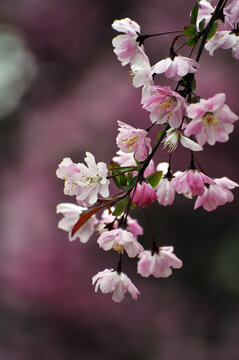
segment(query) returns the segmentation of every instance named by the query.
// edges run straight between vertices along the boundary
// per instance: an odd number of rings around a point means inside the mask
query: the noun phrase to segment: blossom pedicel
[[[231,49],[234,57],[239,60],[239,0],[234,0],[230,2],[219,0],[214,8],[208,0],[199,0],[190,13],[189,24],[180,31],[175,31],[152,34],[142,34],[140,25],[129,18],[113,21],[112,28],[121,33],[113,39],[114,52],[123,66],[129,65],[130,73],[134,87],[141,88],[141,106],[150,113],[143,129],[134,126],[118,120],[118,134],[116,138],[118,149],[109,166],[102,162],[97,163],[93,154],[86,152],[85,163],[75,163],[67,157],[60,163],[56,173],[57,177],[64,181],[64,194],[75,198],[76,203],[62,203],[57,205],[57,212],[63,216],[57,227],[67,232],[70,242],[78,237],[81,243],[87,243],[94,233],[98,234],[97,242],[102,250],[112,252],[119,258],[115,269],[106,269],[93,276],[92,281],[96,292],[99,288],[104,294],[111,294],[113,301],[120,303],[128,291],[136,301],[140,292],[122,270],[123,264],[122,257],[139,257],[137,272],[144,277],[151,276],[165,278],[172,274],[172,269],[182,268],[182,261],[175,255],[173,246],[161,246],[162,240],[155,241],[152,229],[143,208],[152,204],[156,199],[160,205],[169,206],[175,202],[175,194],[181,194],[190,199],[196,198],[194,209],[202,207],[207,211],[213,211],[218,207],[230,202],[234,199],[232,191],[238,184],[224,176],[220,178],[213,178],[213,174],[206,174],[194,153],[205,149],[209,145],[228,141],[238,117],[225,103],[225,94],[220,92],[205,100],[197,93],[195,77],[200,75],[199,62],[204,46],[212,56],[217,48]],[[161,35],[171,37],[167,55],[157,61],[152,67],[150,61],[144,50],[144,42],[149,38]],[[136,207],[141,208],[151,239],[151,248],[145,250],[141,243],[140,237],[143,233],[143,229],[139,223],[129,215]],[[185,171],[171,168],[175,165],[179,141],[186,160]],[[168,158],[168,162],[158,164],[156,170],[153,158],[159,151],[163,151]],[[161,73],[171,80],[168,87],[160,85]],[[179,51],[187,46],[193,46],[189,58]],[[118,190],[110,196],[109,191],[109,181],[113,181]],[[158,135],[154,137],[151,132],[151,127],[158,128]],[[101,218],[96,218],[101,212]]]

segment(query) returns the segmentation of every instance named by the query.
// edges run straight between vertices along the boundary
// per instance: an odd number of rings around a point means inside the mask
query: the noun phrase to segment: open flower
[[[119,133],[116,139],[117,146],[124,152],[126,153],[133,152],[136,160],[139,161],[144,161],[147,157],[148,153],[151,152],[151,147],[150,145],[151,139],[147,138],[146,137],[148,133],[145,130],[141,129],[136,129],[131,126],[120,121],[118,121],[119,129]]]
[[[150,87],[154,84],[152,76],[153,74],[151,66],[148,58],[147,55],[146,55],[142,53],[138,53],[140,54],[136,54],[132,60],[131,65],[131,71],[130,73],[133,78],[133,86],[137,88],[142,86],[143,87],[142,92],[142,104],[145,97],[146,97],[150,95]]]
[[[137,272],[144,277],[148,277],[152,275],[158,278],[161,277],[165,278],[170,276],[172,273],[172,268],[177,268],[175,269],[181,268],[183,264],[181,260],[173,253],[174,248],[172,246],[168,247],[160,247],[156,252],[147,250],[140,253],[139,255],[139,259],[138,263]]]
[[[187,171],[181,173],[174,178],[172,179],[171,184],[177,193],[182,194],[182,193],[188,197],[190,198],[196,195],[203,195],[203,194],[205,190],[205,184],[213,184],[216,182],[215,181],[203,173],[198,170],[194,169],[189,169],[191,170],[185,170]],[[176,172],[175,175],[177,174]]]
[[[129,257],[133,257],[137,256],[140,252],[144,250],[144,249],[140,243],[136,240],[132,233],[126,230],[120,228],[112,230],[103,232],[102,232],[100,236],[97,241],[97,242],[101,248],[102,248],[106,251],[113,249],[118,252],[121,253],[125,250]]]
[[[61,179],[65,180],[64,187],[64,191],[65,195],[71,195],[71,196],[75,195],[77,196],[79,194],[80,188],[72,179],[75,174],[79,174],[80,173],[80,169],[79,169],[77,164],[73,163],[71,159],[67,157],[62,160],[62,161],[58,166],[58,168],[56,172],[56,176]]]
[[[85,211],[88,209],[78,205],[70,203],[60,203],[59,205],[58,203],[56,210],[57,214],[60,213],[64,216],[59,222],[58,224],[58,228],[68,232],[69,234],[69,240],[72,241],[79,237],[80,241],[80,242],[85,243],[89,240],[90,236],[93,234],[95,226],[98,222],[95,215],[94,215],[81,227],[77,230],[73,236],[72,235],[72,230],[74,226],[78,220],[80,215]]]
[[[95,285],[95,293],[100,288],[103,294],[112,293],[112,300],[119,303],[123,300],[127,291],[129,292],[134,300],[137,300],[137,298],[140,293],[138,290],[126,274],[122,272],[118,272],[111,269],[106,269],[100,272],[94,276],[93,276],[92,280],[92,284]]]
[[[223,205],[229,202],[233,201],[234,197],[231,191],[230,190],[234,188],[239,186],[237,183],[231,180],[226,177],[225,177],[218,179],[214,179],[215,183],[210,185],[206,188],[204,193],[200,196],[199,195],[194,205],[194,209],[196,209],[201,206],[206,210],[210,212],[214,210],[219,206]]]
[[[108,170],[106,164],[102,162],[96,164],[94,156],[90,153],[86,151],[85,163],[86,161],[87,166],[81,163],[77,164],[80,173],[75,173],[71,178],[73,182],[79,186],[79,190],[77,196],[77,200],[84,203],[85,202],[91,205],[95,203],[98,197],[98,193],[104,197],[109,197],[109,189],[108,189],[110,181],[107,178],[107,174]]]
[[[196,138],[199,144],[203,146],[207,141],[210,145],[214,145],[216,141],[221,142],[226,142],[229,138],[228,134],[229,134],[233,131],[234,127],[233,123],[238,120],[238,116],[232,112],[229,108],[225,103],[225,94],[219,93],[212,97],[207,100],[201,99],[199,103],[189,105],[187,110],[188,116],[193,119],[186,127],[184,133],[186,136],[195,135]]]
[[[185,110],[187,105],[185,99],[181,95],[176,92],[171,90],[170,87],[152,86],[151,89],[151,95],[144,99],[144,104],[143,108],[150,112],[150,120],[154,123],[160,124],[169,123],[170,126],[177,129],[180,125],[185,114]]]
[[[164,149],[167,145],[169,148],[168,152],[170,153],[176,150],[176,149],[178,145],[178,140],[180,140],[181,144],[185,147],[193,151],[201,151],[204,149],[200,145],[188,138],[182,135],[180,131],[176,129],[172,128],[171,128],[166,132],[166,136],[163,141],[164,145]]]
[[[113,39],[112,43],[114,47],[114,51],[122,65],[124,66],[131,62],[134,56],[138,53],[144,53],[142,45],[140,48],[138,41],[136,41],[139,35],[140,31],[140,25],[128,18],[119,20],[115,20],[112,25],[113,29],[119,32],[123,32],[125,35],[118,35]]]
[[[177,55],[173,57],[173,59],[169,57],[160,61],[153,66],[152,68],[152,72],[157,74],[161,74],[164,73],[167,78],[176,80],[177,81],[181,80],[183,77],[189,73],[195,73],[199,67],[199,64],[194,60],[190,58],[185,57],[178,55]]]

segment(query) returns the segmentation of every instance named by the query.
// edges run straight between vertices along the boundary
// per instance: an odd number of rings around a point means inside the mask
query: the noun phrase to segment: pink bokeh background
[[[178,196],[173,207],[161,207],[157,204],[146,210],[151,220],[154,233],[162,245],[174,245],[177,254],[184,262],[184,267],[168,279],[144,279],[136,274],[136,260],[125,261],[125,270],[142,293],[136,302],[127,297],[121,305],[113,303],[110,296],[95,293],[90,280],[98,271],[115,266],[118,255],[101,251],[93,237],[86,246],[77,241],[69,244],[66,233],[56,228],[60,217],[55,214],[56,203],[74,200],[63,195],[63,181],[56,178],[55,171],[63,157],[69,156],[76,162],[82,162],[86,150],[92,152],[98,161],[109,162],[116,151],[117,119],[143,129],[150,125],[149,114],[140,107],[140,90],[132,88],[127,67],[122,68],[112,51],[111,40],[115,34],[110,25],[117,18],[130,17],[140,23],[144,33],[150,33],[182,29],[189,22],[189,12],[195,2],[184,0],[179,2],[150,0],[113,2],[109,0],[98,1],[50,0],[2,0],[0,6],[0,22],[20,33],[37,64],[37,74],[17,107],[0,121],[1,195],[0,212],[1,216],[0,245],[0,360],[29,360],[33,359],[72,360],[146,360],[185,360],[238,360],[239,307],[238,303],[239,289],[238,195],[235,190],[235,201],[208,214],[202,208],[194,212],[192,201]],[[231,57],[231,51],[217,50],[213,59],[205,51],[200,62],[201,68],[197,78],[197,93],[206,99],[218,92],[226,92],[228,106],[239,115],[238,90],[238,62]],[[197,156],[209,175],[213,177],[227,176],[238,182],[238,125],[237,123],[228,143],[205,147],[205,151]],[[149,39],[145,46],[152,63],[167,56],[172,36]],[[188,166],[188,153],[181,148],[172,160],[175,170]],[[156,156],[156,162],[168,160],[165,152]],[[142,244],[149,246],[147,229]],[[140,212],[135,211],[140,223],[144,225]]]

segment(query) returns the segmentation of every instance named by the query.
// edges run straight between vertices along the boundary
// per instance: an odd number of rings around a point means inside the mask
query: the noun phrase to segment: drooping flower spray
[[[135,128],[118,119],[119,132],[115,140],[119,149],[108,166],[103,162],[97,163],[93,154],[86,152],[85,163],[73,163],[70,158],[64,158],[57,170],[57,177],[65,181],[64,194],[76,198],[76,204],[70,203],[57,204],[57,213],[64,215],[57,227],[68,232],[70,241],[79,238],[82,243],[86,243],[94,232],[98,232],[99,236],[97,243],[104,251],[116,251],[119,255],[119,260],[114,269],[105,269],[94,276],[92,280],[96,292],[99,288],[104,294],[111,293],[113,301],[118,302],[123,300],[126,292],[130,293],[133,299],[137,299],[140,292],[123,271],[122,256],[139,257],[137,272],[142,276],[169,277],[172,273],[172,269],[182,268],[182,261],[173,253],[174,248],[166,243],[161,246],[162,242],[153,232],[144,212],[145,221],[152,241],[152,249],[143,249],[139,237],[144,231],[136,220],[131,218],[129,214],[137,207],[143,208],[157,201],[160,205],[171,206],[175,200],[175,194],[182,194],[191,199],[197,197],[194,206],[194,210],[201,206],[208,212],[233,200],[232,188],[239,187],[237,183],[229,179],[222,174],[222,178],[213,178],[213,174],[205,174],[194,155],[195,151],[202,151],[205,144],[213,145],[217,142],[227,142],[239,117],[226,105],[226,95],[220,92],[208,99],[201,98],[201,94],[197,94],[195,77],[200,71],[199,61],[204,47],[212,56],[218,48],[231,49],[234,57],[239,60],[239,0],[228,1],[220,0],[213,6],[210,1],[202,0],[196,3],[190,14],[190,24],[180,31],[163,32],[155,34],[142,34],[140,25],[128,18],[113,21],[112,28],[121,33],[113,39],[114,52],[123,66],[129,65],[134,87],[142,89],[141,105],[149,116],[144,129]],[[169,56],[151,66],[150,61],[144,50],[144,42],[149,38],[162,35],[174,37],[169,46]],[[171,158],[181,144],[188,150],[190,159],[189,166],[181,171],[172,168]],[[169,152],[169,162],[155,165],[154,158],[162,142],[164,151]],[[157,85],[154,80],[165,76],[176,83],[174,87]],[[116,194],[109,195],[109,184],[112,179],[119,190]],[[150,139],[149,134],[152,127],[159,128],[156,140]],[[186,46],[191,48],[189,57],[182,56],[179,51]],[[102,218],[96,218],[100,213]]]

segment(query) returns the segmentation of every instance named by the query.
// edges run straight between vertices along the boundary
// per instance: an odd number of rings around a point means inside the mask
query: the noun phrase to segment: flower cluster
[[[114,269],[105,269],[94,276],[92,280],[96,292],[99,288],[104,294],[111,293],[113,301],[120,302],[124,299],[126,291],[130,293],[133,299],[137,299],[140,292],[122,270],[122,257],[126,255],[130,258],[138,257],[137,273],[144,277],[151,276],[165,278],[172,274],[172,269],[182,268],[182,262],[173,252],[173,246],[161,246],[161,239],[155,240],[145,213],[144,208],[156,201],[161,205],[166,206],[172,205],[175,199],[175,194],[182,194],[189,199],[195,199],[194,210],[201,206],[208,212],[233,200],[232,188],[239,187],[237,183],[225,177],[214,178],[205,173],[195,156],[195,152],[202,151],[205,144],[213,145],[228,141],[238,117],[225,103],[226,97],[224,93],[218,93],[205,100],[196,94],[196,85],[195,76],[199,70],[199,61],[204,45],[211,55],[219,47],[232,49],[234,58],[239,58],[238,24],[239,20],[239,1],[234,0],[227,6],[220,0],[215,8],[207,0],[202,0],[196,4],[191,13],[190,25],[185,27],[172,41],[169,51],[169,55],[152,66],[142,44],[150,37],[170,34],[174,32],[148,35],[141,34],[141,28],[136,22],[128,18],[113,21],[112,28],[121,33],[113,39],[114,52],[123,66],[129,65],[134,87],[142,88],[141,106],[149,113],[150,126],[145,129],[137,128],[118,120],[118,134],[116,138],[117,152],[108,166],[103,162],[96,163],[95,158],[90,152],[86,152],[85,163],[75,163],[69,158],[64,158],[57,169],[57,177],[65,181],[64,194],[75,197],[76,203],[62,203],[57,206],[57,213],[64,215],[57,227],[67,232],[71,242],[78,237],[81,243],[86,243],[94,233],[98,234],[97,244],[105,251],[115,251],[119,257],[117,265]],[[138,238],[144,232],[136,219],[131,218],[129,214],[136,206],[142,209],[152,242],[151,249],[144,249]],[[189,158],[189,166],[182,171],[172,171],[171,160],[180,142]],[[174,46],[183,36],[188,37],[187,46],[194,46],[189,57],[181,56],[178,51],[186,45],[185,41],[176,51]],[[156,165],[153,158],[160,148],[163,143],[162,151],[168,150],[170,160]],[[159,85],[156,81],[163,74],[169,79],[176,81],[175,88]],[[152,127],[158,127],[159,131],[152,147],[149,132]],[[120,191],[110,196],[109,186],[111,178]],[[200,45],[194,60],[191,56],[198,41]]]

